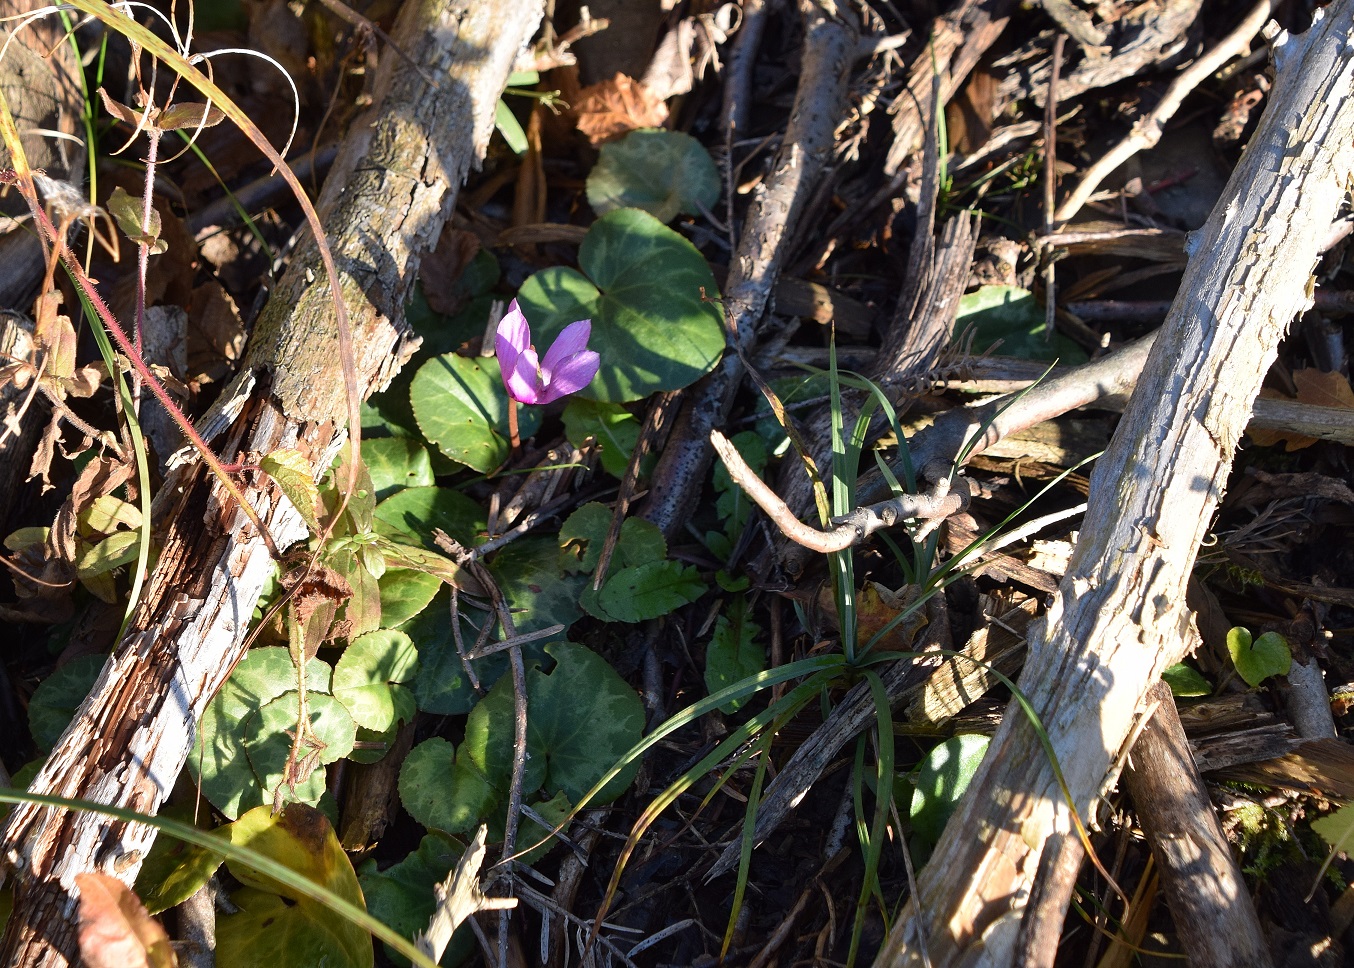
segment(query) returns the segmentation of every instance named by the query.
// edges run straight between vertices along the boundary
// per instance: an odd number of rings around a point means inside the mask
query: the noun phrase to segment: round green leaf
[[[583,615],[579,604],[579,596],[586,581],[585,576],[566,572],[564,557],[553,538],[532,536],[514,541],[496,555],[489,567],[512,608],[513,622],[517,633],[536,631],[556,624],[571,625]]]
[[[72,719],[78,707],[88,695],[108,659],[108,655],[98,654],[78,657],[62,665],[45,678],[33,692],[28,708],[29,724],[35,745],[41,750],[51,750]]]
[[[388,568],[379,582],[382,621],[387,626],[398,627],[418,614],[432,601],[442,583],[440,579],[424,572],[403,568]]]
[[[413,695],[399,684],[411,680],[417,672],[418,657],[410,637],[403,632],[386,629],[381,629],[360,636],[351,643],[335,665],[333,676],[333,696],[346,707],[358,726],[383,733],[402,719],[411,719],[414,711]]]
[[[916,777],[916,788],[911,804],[911,820],[914,832],[928,845],[937,843],[945,826],[980,765],[990,743],[990,737],[968,734],[953,737],[933,748],[920,765]]]
[[[562,791],[574,804],[642,738],[645,712],[638,696],[607,662],[584,646],[557,641],[545,649],[557,664],[548,675],[535,668],[528,675],[529,716],[528,721],[528,746],[533,758],[543,760],[547,770],[543,784],[548,792]],[[637,759],[616,776],[591,803],[607,803],[625,791],[640,765]]]
[[[237,665],[224,685],[204,711],[188,766],[200,783],[203,795],[226,816],[233,819],[250,807],[271,801],[271,793],[265,791],[246,754],[244,738],[252,720],[261,706],[296,688],[296,673],[287,649],[282,647],[252,648]],[[328,692],[331,673],[329,665],[313,658],[307,665],[307,688],[313,693]]]
[[[682,213],[695,215],[714,206],[721,195],[719,171],[709,153],[698,140],[682,132],[655,129],[632,131],[622,139],[602,145],[598,161],[587,177],[588,202],[599,215],[620,208],[636,208],[647,212],[663,222],[669,222]]]
[[[294,789],[283,780],[298,719],[298,694],[292,690],[267,704],[243,723],[243,743],[249,762],[258,778],[259,793],[265,803],[271,803],[276,791],[281,788],[284,800],[315,805],[325,793],[326,774],[323,766],[342,758],[352,751],[356,727],[346,708],[331,696],[321,693],[308,693],[307,702],[311,731],[322,745],[312,763],[313,769],[309,776],[299,781]],[[313,750],[303,748],[300,755],[305,756]]]
[[[482,473],[487,473],[499,467],[507,458],[509,449],[508,408],[510,402],[503,384],[497,361],[486,358],[471,358],[449,353],[430,359],[420,367],[410,386],[410,400],[415,418],[424,437],[437,446],[445,456]],[[519,436],[528,437],[539,427],[540,415],[536,407],[518,407]]]
[[[385,437],[362,441],[362,459],[369,470],[377,499],[383,499],[403,488],[433,485],[434,476],[427,449],[416,441],[401,437]]]
[[[1247,684],[1254,687],[1270,676],[1287,674],[1291,668],[1292,658],[1291,650],[1286,640],[1276,632],[1266,632],[1253,641],[1250,631],[1242,626],[1230,629],[1227,636],[1227,646],[1238,673]]]
[[[585,318],[593,320],[590,347],[601,356],[600,372],[583,394],[608,403],[642,399],[657,391],[674,390],[687,386],[714,367],[725,347],[725,335],[715,282],[707,263],[691,243],[652,216],[635,209],[619,209],[603,216],[590,229],[579,250],[581,272],[557,266],[534,273],[522,286],[517,301],[531,324],[537,348],[549,347],[567,324]]]
[[[425,827],[455,833],[471,831],[486,818],[504,794],[488,781],[479,765],[464,753],[456,757],[453,745],[444,739],[435,736],[412,748],[401,767],[398,786],[401,802],[410,816]]]

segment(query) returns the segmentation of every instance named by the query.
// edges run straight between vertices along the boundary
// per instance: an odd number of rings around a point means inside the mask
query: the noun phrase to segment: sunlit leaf
[[[245,886],[230,897],[240,911],[217,918],[217,964],[246,968],[275,968],[279,966],[324,965],[339,968],[368,968],[374,963],[374,949],[367,931],[327,910],[323,905],[244,865],[232,862],[228,865],[232,875]],[[360,908],[365,906],[355,871],[334,834],[327,818],[319,811],[300,804],[290,804],[274,818],[269,807],[255,808],[219,832],[230,843],[250,848],[282,864]]]
[[[534,274],[522,285],[517,299],[531,326],[538,346],[550,346],[565,326],[579,319],[592,319],[590,348],[601,354],[601,369],[582,396],[615,403],[641,399],[655,392],[684,388],[713,368],[725,349],[726,338],[715,280],[703,257],[690,242],[647,213],[632,209],[620,209],[602,216],[589,230],[579,250],[580,271],[565,267],[549,267]]]
[[[298,450],[277,450],[263,457],[260,463],[261,469],[272,478],[284,495],[293,505],[312,532],[318,532],[320,528],[317,512],[319,501],[319,493],[310,463]]]

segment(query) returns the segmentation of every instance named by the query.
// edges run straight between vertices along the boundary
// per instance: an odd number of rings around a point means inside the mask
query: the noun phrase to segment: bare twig
[[[1135,123],[1131,133],[1088,168],[1078,185],[1056,211],[1055,222],[1066,222],[1079,212],[1107,176],[1135,154],[1152,147],[1159,141],[1166,123],[1176,112],[1187,96],[1207,78],[1234,57],[1243,55],[1281,0],[1259,0],[1239,25],[1226,37],[1177,76],[1153,111]]]
[[[890,500],[856,510],[834,520],[836,527],[831,531],[822,531],[800,522],[783,500],[751,470],[731,442],[717,430],[711,430],[710,441],[734,481],[771,519],[787,537],[806,548],[824,554],[840,551],[859,543],[875,532],[909,519],[932,520],[947,517],[966,508],[971,496],[965,479],[960,479],[960,487],[951,491],[947,481],[941,481],[931,495],[900,495]]]
[[[518,903],[516,898],[486,897],[480,889],[478,874],[486,853],[487,827],[482,824],[456,867],[445,880],[433,888],[438,902],[427,929],[415,938],[415,945],[434,962],[439,962],[457,927],[475,913],[483,911],[501,911],[513,909]]]

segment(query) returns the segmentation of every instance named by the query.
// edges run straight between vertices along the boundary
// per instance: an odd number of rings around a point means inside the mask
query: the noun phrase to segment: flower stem
[[[514,451],[520,448],[520,443],[518,422],[517,415],[518,402],[509,396],[508,419],[511,449]]]

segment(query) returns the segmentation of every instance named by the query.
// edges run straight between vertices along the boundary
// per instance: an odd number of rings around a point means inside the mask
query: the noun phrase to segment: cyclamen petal
[[[501,345],[500,341],[505,340],[518,352],[531,348],[531,332],[529,324],[519,307],[518,302],[514,299],[509,305],[496,330],[496,345]]]
[[[593,351],[585,350],[573,354],[556,369],[549,371],[544,392],[539,399],[539,403],[548,403],[560,398],[577,392],[590,384],[600,368],[600,355]]]
[[[565,327],[542,359],[542,368],[548,382],[552,375],[570,356],[586,351],[591,331],[591,319],[586,319],[571,323]]]
[[[528,348],[517,355],[510,369],[507,363],[501,360],[500,365],[505,385],[510,396],[519,402],[532,404],[540,402],[540,395],[543,388],[537,354],[533,349]]]

